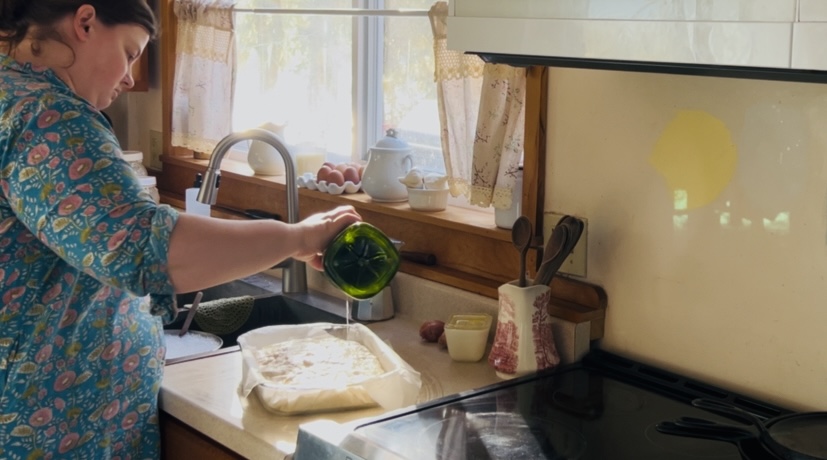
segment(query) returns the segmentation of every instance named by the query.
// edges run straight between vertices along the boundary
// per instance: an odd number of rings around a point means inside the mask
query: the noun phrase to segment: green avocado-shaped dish
[[[347,227],[334,238],[324,253],[323,260],[324,274],[343,292],[354,299],[361,300],[373,297],[388,285],[395,275],[400,265],[400,256],[398,250],[387,236],[379,229],[365,222],[360,222]]]

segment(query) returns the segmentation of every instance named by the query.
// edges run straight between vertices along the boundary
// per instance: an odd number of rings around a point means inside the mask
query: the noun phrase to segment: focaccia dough
[[[293,339],[267,346],[255,351],[255,355],[262,377],[275,384],[298,388],[339,388],[351,385],[383,374],[384,370],[376,356],[364,345],[358,342],[345,340],[333,336],[321,338]]]

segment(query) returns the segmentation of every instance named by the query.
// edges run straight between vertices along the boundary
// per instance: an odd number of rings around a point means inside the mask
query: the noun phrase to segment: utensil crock
[[[552,331],[552,318],[547,308],[550,298],[550,288],[546,285],[529,285],[525,287],[518,287],[519,280],[515,280],[498,287],[499,311],[496,332],[493,345],[488,358],[489,363],[494,367],[498,376],[504,380],[525,375],[538,370],[554,367],[560,362]]]

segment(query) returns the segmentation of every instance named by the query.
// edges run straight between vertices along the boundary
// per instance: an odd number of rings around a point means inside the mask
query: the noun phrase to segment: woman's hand
[[[361,221],[361,217],[352,206],[339,206],[333,210],[312,215],[295,225],[295,230],[300,232],[302,244],[293,255],[295,259],[306,262],[310,266],[317,270],[322,270],[322,254],[332,239],[345,228],[354,223]]]

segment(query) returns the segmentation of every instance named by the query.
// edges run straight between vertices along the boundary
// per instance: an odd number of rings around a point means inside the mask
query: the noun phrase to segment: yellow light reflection
[[[697,110],[680,110],[664,129],[654,147],[649,159],[650,163],[663,177],[676,198],[676,209],[689,210],[700,208],[712,203],[729,184],[734,174],[738,161],[738,152],[729,130],[723,121],[706,112]],[[685,194],[679,204],[676,197],[679,193]]]

